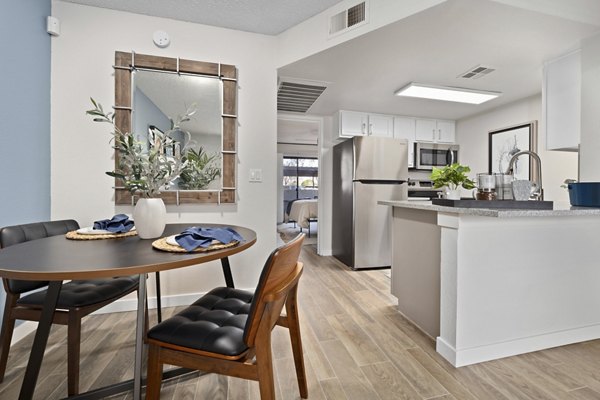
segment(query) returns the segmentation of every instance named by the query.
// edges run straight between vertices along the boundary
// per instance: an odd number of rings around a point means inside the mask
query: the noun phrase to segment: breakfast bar
[[[465,208],[434,205],[429,202],[379,201],[379,205],[393,206],[391,293],[398,298],[398,309],[421,329],[436,340],[436,350],[453,365],[457,367],[567,344],[600,338],[600,264],[598,260],[600,245],[600,209],[556,205],[550,210]],[[428,249],[415,254],[416,247]]]

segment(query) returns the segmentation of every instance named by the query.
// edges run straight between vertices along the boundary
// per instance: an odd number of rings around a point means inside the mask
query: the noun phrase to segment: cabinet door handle
[[[361,131],[362,135],[365,135],[365,131],[366,125],[365,123],[362,123],[361,127]]]
[[[433,142],[434,140],[435,142],[435,129],[432,129]]]
[[[441,140],[441,129],[438,129],[438,140]]]
[[[369,124],[369,135],[372,135],[373,134],[372,125],[373,124]]]

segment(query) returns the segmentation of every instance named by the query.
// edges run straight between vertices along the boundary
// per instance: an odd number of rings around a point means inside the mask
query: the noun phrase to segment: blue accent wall
[[[50,37],[46,31],[46,17],[51,15],[51,0],[0,0],[0,51],[1,57],[0,70],[0,226],[4,226],[50,219],[50,108],[51,50]],[[4,291],[0,290],[0,314],[4,307]]]
[[[2,57],[0,79],[0,166],[2,185],[0,201],[0,226],[50,219],[50,37],[45,31],[46,18],[51,12],[51,0],[0,0],[0,37],[4,38],[0,43],[0,53]]]

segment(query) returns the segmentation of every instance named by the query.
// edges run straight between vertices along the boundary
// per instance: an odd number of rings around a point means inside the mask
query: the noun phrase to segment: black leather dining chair
[[[53,323],[67,326],[67,350],[68,396],[79,394],[79,370],[80,348],[81,322],[82,318],[112,302],[138,289],[138,276],[87,280],[75,280],[63,284],[60,293],[54,316]],[[4,379],[12,337],[16,320],[39,321],[46,294],[46,289],[38,290],[47,286],[48,282],[16,280],[3,278],[3,284],[7,295],[0,335],[0,383]],[[0,229],[0,248],[6,247],[27,241],[65,234],[70,231],[78,229],[80,225],[74,220],[60,220],[5,227]]]
[[[159,400],[163,363],[182,367],[258,381],[262,400],[273,400],[275,396],[271,342],[271,332],[276,324],[289,329],[300,396],[307,399],[308,394],[298,316],[297,289],[303,266],[298,260],[304,236],[302,233],[287,244],[273,251],[264,265],[256,291],[252,292],[226,287],[220,287],[212,290],[189,307],[149,330],[147,335],[149,344],[146,400]],[[285,305],[286,315],[280,315]]]

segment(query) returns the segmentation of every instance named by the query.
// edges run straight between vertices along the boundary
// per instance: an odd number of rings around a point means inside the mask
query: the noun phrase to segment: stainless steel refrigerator
[[[403,200],[407,198],[408,160],[408,145],[406,140],[380,137],[353,137],[333,147],[332,250],[335,257],[353,269],[387,267],[391,265],[391,207],[376,204],[380,200]]]

